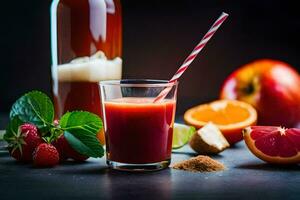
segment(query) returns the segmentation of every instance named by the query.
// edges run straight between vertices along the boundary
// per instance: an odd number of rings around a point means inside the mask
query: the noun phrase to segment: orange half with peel
[[[256,124],[257,118],[257,112],[250,104],[239,101],[233,100],[218,100],[210,103],[204,104],[199,105],[190,109],[185,112],[184,117],[185,122],[190,125],[200,128],[210,122],[216,125],[221,131],[229,143],[233,144],[243,139],[242,130],[247,127]]]
[[[99,131],[101,132],[97,133],[97,137],[100,143],[100,144],[105,145],[105,139],[104,128],[101,128],[103,129]]]

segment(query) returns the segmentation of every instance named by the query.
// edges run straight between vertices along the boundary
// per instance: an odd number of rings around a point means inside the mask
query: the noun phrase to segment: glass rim
[[[131,87],[170,87],[177,86],[179,82],[178,81],[171,83],[168,82],[168,80],[147,79],[119,79],[117,80],[108,80],[100,81],[99,84],[101,86],[112,86]],[[150,83],[147,83],[148,82]]]

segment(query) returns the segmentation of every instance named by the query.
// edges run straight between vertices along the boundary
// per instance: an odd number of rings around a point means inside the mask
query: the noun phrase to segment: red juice
[[[126,97],[128,98],[115,99],[104,103],[106,120],[105,122],[106,128],[105,134],[107,147],[107,156],[108,160],[116,162],[132,164],[140,164],[162,162],[160,161],[170,160],[172,144],[173,128],[176,104],[175,100],[165,100],[159,103],[152,103],[154,99],[152,98],[136,98]]]

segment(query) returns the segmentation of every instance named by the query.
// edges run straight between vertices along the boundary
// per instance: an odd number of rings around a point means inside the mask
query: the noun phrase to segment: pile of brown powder
[[[199,156],[191,158],[187,160],[181,162],[175,163],[175,164],[171,166],[171,168],[180,170],[184,170],[194,172],[212,172],[221,171],[225,169],[225,166],[221,163],[207,156],[203,156],[199,155]]]

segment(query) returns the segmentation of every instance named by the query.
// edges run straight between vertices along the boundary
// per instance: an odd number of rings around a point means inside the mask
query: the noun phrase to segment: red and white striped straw
[[[228,16],[228,14],[223,12],[220,17],[216,20],[209,30],[204,36],[199,43],[193,50],[183,63],[179,68],[172,78],[170,79],[168,83],[175,83],[187,69],[192,62],[193,62],[196,57],[205,46],[212,37]],[[167,87],[163,90],[160,93],[155,99],[154,102],[157,102],[162,100],[165,98],[172,88],[172,86],[168,86],[170,87]]]

